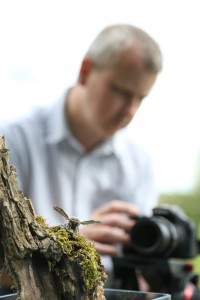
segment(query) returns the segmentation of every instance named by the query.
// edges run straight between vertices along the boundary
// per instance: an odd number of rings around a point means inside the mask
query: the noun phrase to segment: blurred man
[[[133,218],[140,214],[150,214],[157,201],[153,174],[149,156],[130,137],[124,128],[131,122],[144,99],[149,93],[156,80],[158,74],[162,68],[162,56],[158,45],[145,31],[130,25],[121,24],[107,27],[97,37],[89,48],[82,61],[77,82],[73,87],[69,88],[63,97],[51,107],[39,109],[22,119],[0,125],[0,134],[5,135],[7,145],[11,150],[11,162],[17,169],[19,184],[26,197],[31,198],[37,213],[42,214],[50,225],[60,224],[66,221],[52,209],[53,205],[57,205],[63,208],[69,215],[73,215],[83,220],[94,219],[102,223],[80,227],[80,232],[95,243],[97,251],[102,255],[103,262],[109,271],[109,262],[108,256],[119,253],[119,244],[124,245],[130,242],[128,233],[134,222]]]

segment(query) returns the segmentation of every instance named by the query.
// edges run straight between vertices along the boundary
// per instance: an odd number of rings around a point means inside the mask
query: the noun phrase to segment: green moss
[[[99,266],[100,266],[100,257],[95,248],[93,244],[87,241],[85,237],[84,237],[78,233],[71,230],[66,226],[57,226],[49,227],[45,220],[42,216],[38,215],[36,219],[39,224],[48,231],[48,234],[51,238],[55,239],[61,250],[60,259],[63,253],[70,257],[74,258],[74,260],[81,257],[79,264],[82,270],[83,278],[86,289],[89,290],[93,289],[96,284],[101,280],[101,274]]]
[[[49,227],[49,235],[56,238],[56,242],[58,243],[62,250],[64,254],[71,255],[72,253],[72,247],[70,239],[69,234],[66,229],[67,228],[59,226]]]
[[[46,222],[46,221],[43,216],[40,215],[36,215],[35,220],[36,218],[36,220],[42,227],[47,228],[48,228],[48,226]]]
[[[100,257],[95,248],[93,244],[89,242],[82,236],[76,233],[70,231],[68,232],[66,226],[57,226],[49,228],[49,236],[56,238],[57,243],[58,243],[62,250],[62,252],[70,257],[72,257],[76,260],[77,258],[81,257],[81,261],[78,263],[81,267],[83,276],[84,283],[87,290],[93,289],[94,287],[101,278],[99,267],[100,263]]]
[[[81,235],[77,235],[78,245],[79,243],[80,248],[77,252],[78,255],[81,255],[85,258],[81,261],[80,265],[82,269],[84,282],[87,289],[88,290],[92,289],[95,285],[100,279],[100,272],[99,268],[100,262],[100,257],[95,248],[93,244],[89,242],[82,236]]]

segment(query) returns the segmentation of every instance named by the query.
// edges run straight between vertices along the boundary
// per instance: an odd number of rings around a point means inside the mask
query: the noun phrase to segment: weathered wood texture
[[[16,170],[9,164],[9,150],[5,148],[5,142],[3,137],[0,137],[0,267],[6,267],[14,283],[18,295],[18,299],[25,300],[73,299],[74,300],[105,299],[103,288],[103,284],[106,279],[105,270],[101,263],[100,258],[92,244],[87,242],[82,236],[69,230],[67,226],[58,226],[53,228],[48,226],[43,218],[36,215],[30,200],[25,197],[18,187],[16,180]]]

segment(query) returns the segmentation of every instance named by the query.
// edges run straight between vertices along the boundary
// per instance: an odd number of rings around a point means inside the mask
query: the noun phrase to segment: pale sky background
[[[158,186],[161,192],[170,192],[179,191],[185,193],[193,187],[197,170],[197,158],[200,152],[200,141],[199,137],[200,119],[199,115],[200,105],[200,0],[170,0],[166,1],[158,0],[103,0],[99,1],[91,0],[75,0],[71,1],[63,0],[17,0],[7,1],[0,0],[0,97],[1,101],[0,112],[0,119],[8,119],[24,113],[32,107],[49,103],[53,101],[62,94],[63,90],[75,82],[82,58],[87,48],[98,32],[108,25],[115,23],[129,23],[141,27],[152,35],[160,44],[164,57],[164,69],[150,95],[145,101],[130,127],[130,132],[150,153],[155,169]]]

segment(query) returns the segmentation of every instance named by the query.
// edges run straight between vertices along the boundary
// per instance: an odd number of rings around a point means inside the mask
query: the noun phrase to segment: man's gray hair
[[[122,51],[131,47],[135,48],[141,53],[144,58],[145,66],[148,70],[155,72],[160,72],[162,69],[162,54],[159,46],[155,40],[151,36],[141,29],[137,27],[131,25],[123,24],[117,24],[105,28],[96,38],[91,45],[86,53],[85,57],[91,59],[96,66],[101,67],[106,67],[114,65],[117,60],[118,56]]]

